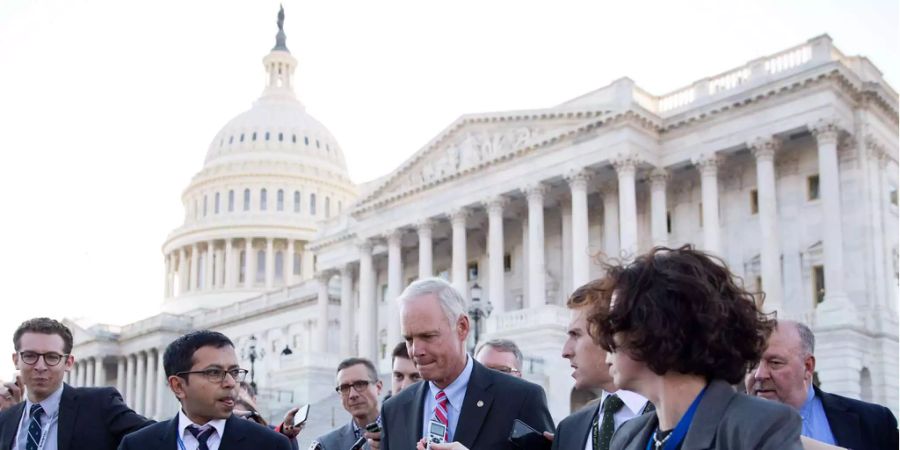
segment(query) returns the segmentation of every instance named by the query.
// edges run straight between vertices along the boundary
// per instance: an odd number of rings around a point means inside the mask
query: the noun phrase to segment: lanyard
[[[186,448],[181,436],[177,435],[176,437],[177,439],[177,443],[180,449],[181,450],[186,450]]]
[[[37,450],[42,450],[46,444],[51,426],[58,420],[58,412],[50,417],[46,425],[41,427],[42,428],[41,437],[39,441],[37,446]],[[29,422],[31,419],[29,415]]]
[[[678,423],[668,439],[663,446],[663,450],[673,450],[681,444],[684,439],[691,424],[699,404],[705,393],[706,387],[699,393]],[[656,435],[655,430],[647,444],[646,450],[655,450],[654,444]]]

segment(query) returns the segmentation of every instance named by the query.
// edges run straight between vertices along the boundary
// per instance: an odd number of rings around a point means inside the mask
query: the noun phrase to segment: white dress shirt
[[[42,436],[47,435],[43,439],[45,442],[41,450],[58,450],[58,429],[60,402],[64,386],[62,383],[59,388],[44,400],[39,403],[43,410],[40,420],[42,431]],[[34,403],[26,398],[26,402],[12,448],[18,450],[25,450],[28,442],[28,430],[31,419],[31,407]]]
[[[614,424],[616,430],[625,422],[641,414],[648,402],[646,398],[634,392],[625,390],[619,390],[614,393],[623,401],[624,406],[613,415]],[[601,422],[603,413],[602,408],[606,398],[611,394],[603,390],[598,407],[597,415]],[[585,450],[593,450],[593,442],[592,438],[593,428],[588,430],[588,436],[586,441]]]
[[[213,420],[202,426],[193,423],[186,415],[183,410],[179,410],[178,434],[179,440],[178,439],[176,450],[199,450],[199,442],[188,429],[189,426],[196,426],[204,431],[211,426],[214,430],[207,440],[207,445],[210,450],[218,450],[225,428],[226,419],[221,419]]]
[[[466,394],[467,386],[473,370],[474,365],[472,357],[467,355],[467,362],[465,368],[457,378],[443,390],[448,400],[448,405],[447,410],[448,416],[448,427],[447,432],[448,438],[448,442],[453,442],[462,407]],[[428,383],[429,391],[425,399],[423,410],[423,422],[422,437],[428,437],[429,422],[433,419],[434,414],[434,410],[437,404],[435,397],[442,390],[429,381]]]

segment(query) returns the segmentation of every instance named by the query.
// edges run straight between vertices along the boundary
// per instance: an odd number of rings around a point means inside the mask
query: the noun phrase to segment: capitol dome
[[[170,233],[163,246],[166,270],[164,311],[180,314],[197,308],[220,308],[260,293],[285,287],[313,277],[315,258],[306,245],[316,235],[320,222],[337,216],[356,199],[357,191],[348,174],[343,154],[334,136],[317,120],[308,114],[293,90],[292,77],[298,62],[287,49],[281,10],[276,45],[263,60],[268,79],[261,96],[249,109],[230,120],[215,136],[209,146],[203,167],[192,179],[182,196],[185,215],[184,223]]]

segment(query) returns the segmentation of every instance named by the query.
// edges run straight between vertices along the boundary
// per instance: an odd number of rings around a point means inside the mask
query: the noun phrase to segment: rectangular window
[[[267,209],[267,190],[263,188],[260,192],[260,210],[262,211],[266,211]]]
[[[330,199],[329,197],[325,197],[324,213],[326,218],[330,218]]]
[[[220,210],[220,194],[221,193],[217,192],[215,193],[214,212],[215,214],[219,214]]]
[[[238,279],[239,283],[244,283],[245,279],[246,264],[247,264],[246,256],[246,252],[242,251],[240,253],[239,281]]]
[[[243,210],[245,211],[249,211],[250,207],[250,191],[249,189],[245,189],[243,199]]]
[[[294,194],[294,210],[295,214],[300,212],[301,202],[301,194],[299,191],[295,191]]]
[[[261,250],[257,252],[257,268],[255,276],[255,282],[265,282],[266,264],[266,259],[264,251]]]
[[[898,188],[895,186],[890,186],[889,189],[889,200],[891,204],[895,207],[899,206],[898,205]]]
[[[824,266],[818,265],[813,267],[812,277],[814,301],[814,306],[816,306],[824,301],[825,293],[825,283]]]
[[[512,259],[510,253],[505,253],[504,256],[503,260],[504,272],[508,273],[513,271],[512,270]]]
[[[667,211],[666,216],[667,233],[672,233],[672,222],[671,213]]]
[[[807,198],[809,201],[819,199],[819,175],[818,174],[807,177]]]
[[[477,280],[479,272],[478,270],[478,266],[477,262],[471,262],[467,264],[467,281],[473,281]]]
[[[229,193],[228,202],[228,212],[233,212],[234,210],[234,191],[230,189]]]
[[[382,284],[380,287],[380,300],[383,304],[386,300],[387,288],[387,284]]]
[[[703,203],[701,202],[700,201],[698,210],[699,214],[699,224],[702,229],[703,225]]]
[[[277,192],[277,211],[283,211],[284,209],[284,191],[280,189]]]
[[[316,215],[316,194],[311,192],[310,196],[310,200],[309,211],[310,215]]]
[[[294,262],[293,269],[293,275],[299,276],[301,273],[301,254],[299,253],[294,253],[293,258]]]
[[[757,214],[759,205],[758,200],[758,192],[756,189],[752,189],[750,193],[750,206],[751,214]]]
[[[207,196],[204,196],[203,201],[203,216],[205,217],[207,214],[207,200],[208,200]]]

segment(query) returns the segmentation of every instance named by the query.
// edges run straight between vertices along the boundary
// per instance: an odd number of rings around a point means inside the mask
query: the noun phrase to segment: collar
[[[361,435],[364,431],[363,429],[358,426],[353,418],[351,416],[351,421],[350,421],[352,428],[353,431],[356,436],[361,436]],[[382,424],[382,420],[380,415],[376,418],[376,422],[380,425]]]
[[[621,389],[620,390],[610,393],[604,390],[601,395],[600,401],[598,406],[598,410],[601,408],[603,403],[608,396],[614,393],[623,401],[625,407],[635,416],[640,415],[648,401],[646,398],[634,392]]]
[[[46,417],[54,417],[59,413],[60,403],[64,386],[62,383],[59,388],[46,398],[40,402],[38,402],[42,408]],[[26,395],[26,402],[25,409],[30,415],[30,408],[34,403],[28,400]]]
[[[443,390],[448,399],[449,404],[459,410],[461,410],[463,400],[465,396],[466,389],[474,367],[473,359],[467,354],[467,362],[465,368],[457,378]],[[432,400],[442,390],[430,381],[428,383]]]
[[[187,428],[192,425],[196,426],[201,429],[210,426],[214,428],[220,439],[223,437],[226,419],[218,419],[209,421],[206,425],[201,426],[192,422],[190,418],[184,413],[183,409],[179,409],[178,432],[178,436],[184,436]]]
[[[815,391],[811,382],[808,391],[807,396],[805,401],[798,412],[803,420],[806,420],[812,415],[815,402]]]

